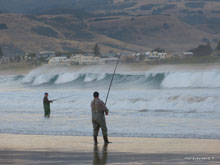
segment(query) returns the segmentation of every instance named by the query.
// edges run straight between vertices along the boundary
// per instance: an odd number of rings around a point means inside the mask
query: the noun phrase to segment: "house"
[[[192,57],[194,55],[193,52],[183,52],[182,55],[184,57]]]
[[[66,57],[51,57],[48,62],[48,64],[49,64],[58,65],[56,64],[63,65],[71,65],[71,61]]]
[[[0,59],[0,64],[9,63],[10,62],[10,58],[8,57],[2,56]]]
[[[138,62],[144,61],[146,57],[145,53],[137,53],[133,55],[136,57],[136,61],[140,61]]]
[[[167,58],[167,53],[158,53],[158,56],[161,58],[159,59],[163,59]]]
[[[71,64],[87,65],[100,64],[105,64],[105,60],[99,57],[93,56],[86,56],[81,54],[77,54],[74,56],[70,57]]]
[[[159,53],[155,51],[153,53],[152,51],[148,58],[151,59],[160,59]]]
[[[56,55],[54,51],[41,51],[43,52],[39,52],[37,55],[38,58],[42,58],[40,57],[46,58],[55,57],[55,55]]]

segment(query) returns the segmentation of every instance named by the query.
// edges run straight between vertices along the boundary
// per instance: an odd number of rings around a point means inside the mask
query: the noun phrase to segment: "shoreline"
[[[197,139],[155,138],[136,138],[114,137],[109,137],[109,140],[114,143],[107,145],[103,145],[103,140],[101,136],[98,137],[99,145],[94,146],[92,137],[76,136],[59,136],[37,135],[26,135],[4,134],[0,134],[1,143],[0,144],[0,162],[6,163],[34,164],[32,163],[39,164],[49,163],[56,164],[72,164],[76,163],[83,164],[98,164],[98,162],[102,161],[108,164],[136,164],[154,163],[165,164],[176,164],[180,163],[184,164],[188,163],[197,164],[195,163],[214,164],[220,161],[220,140],[206,139]]]
[[[200,137],[180,137],[182,136],[178,137],[162,137],[164,136],[158,137],[151,137],[145,136],[147,137],[141,136],[131,136],[115,135],[117,136],[113,135],[114,136],[109,135],[110,137],[115,138],[126,138],[124,139],[128,138],[129,140],[129,138],[146,139],[183,139],[200,140],[220,140],[220,138],[204,137],[198,138]],[[18,135],[23,136],[21,135],[28,136],[47,136],[52,137],[50,136],[55,137],[83,137],[88,138],[86,137],[90,137],[93,135],[72,135],[66,134],[62,135],[56,134],[30,134],[20,133],[22,134],[18,133],[0,133],[0,137],[2,135]],[[99,136],[101,136],[100,134]]]

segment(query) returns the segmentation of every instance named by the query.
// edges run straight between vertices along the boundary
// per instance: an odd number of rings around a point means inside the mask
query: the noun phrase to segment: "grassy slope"
[[[219,34],[213,34],[209,32],[212,30],[208,25],[201,25],[193,26],[180,21],[178,18],[186,15],[180,12],[180,10],[185,9],[192,11],[203,10],[206,16],[213,17],[220,17],[220,14],[213,14],[212,10],[218,10],[220,4],[216,2],[206,2],[205,8],[201,9],[194,9],[186,8],[183,2],[168,2],[168,0],[138,0],[136,5],[123,9],[117,9],[113,11],[115,12],[123,11],[128,13],[128,16],[110,16],[117,19],[97,21],[93,21],[93,19],[86,19],[81,21],[69,15],[47,15],[39,16],[34,19],[23,15],[7,14],[0,14],[0,22],[7,24],[8,28],[7,30],[0,30],[0,45],[9,45],[13,44],[15,47],[27,52],[37,52],[45,50],[50,50],[61,51],[75,49],[79,49],[87,51],[91,50],[95,43],[99,43],[101,47],[101,52],[107,52],[110,50],[117,51],[125,45],[125,42],[130,43],[125,46],[131,51],[144,51],[149,50],[148,48],[162,47],[168,50],[177,51],[182,51],[191,49],[199,44],[203,38],[208,38],[212,43],[213,39],[219,38]],[[153,4],[151,3],[161,4],[161,6],[169,4],[175,4],[176,8],[164,11],[161,15],[151,15],[152,11],[159,7],[155,7],[150,10],[138,10],[142,5]],[[40,27],[38,26],[50,28],[57,33],[57,37],[48,37],[35,33],[30,29]],[[82,30],[74,29],[76,27],[81,23],[85,25]],[[163,24],[167,24],[169,28],[164,28]],[[60,17],[59,21],[55,20],[56,17]],[[93,37],[88,37],[89,34]],[[104,18],[109,18],[110,17],[102,17]],[[64,20],[64,22],[58,22]]]
[[[120,46],[118,48],[123,47],[124,43],[118,40],[113,39],[106,36],[101,35],[97,34],[94,34],[94,38],[90,40],[78,40],[78,38],[74,39],[69,39],[64,36],[64,33],[68,33],[68,35],[74,34],[74,32],[67,30],[63,27],[59,27],[55,25],[46,24],[46,23],[28,18],[23,15],[7,14],[0,14],[0,22],[4,22],[9,28],[5,30],[0,30],[0,45],[8,45],[13,44],[14,46],[19,48],[26,52],[37,52],[45,50],[65,51],[65,48],[75,48],[88,51],[91,51],[95,43],[100,43],[115,44]],[[31,29],[34,27],[40,27],[38,26],[44,27],[48,27],[54,30],[57,34],[57,38],[44,36],[45,35],[41,35],[34,33]],[[111,50],[117,51],[117,48],[112,48],[108,46],[101,46],[102,53]],[[132,45],[126,45],[132,50],[146,50],[146,49],[138,46]],[[49,18],[52,16],[43,16]],[[61,17],[69,17],[68,15]]]

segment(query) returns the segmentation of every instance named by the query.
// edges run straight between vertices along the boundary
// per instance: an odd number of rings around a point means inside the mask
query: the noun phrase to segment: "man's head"
[[[99,93],[97,91],[93,93],[94,98],[98,98],[99,97]]]
[[[48,93],[46,91],[45,96],[48,96]]]

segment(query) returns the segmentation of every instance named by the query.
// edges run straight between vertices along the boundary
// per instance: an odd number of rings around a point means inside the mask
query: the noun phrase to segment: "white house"
[[[67,65],[71,65],[71,61],[66,57],[51,57],[48,62],[48,64],[56,64]]]
[[[159,52],[154,51],[153,53],[152,51],[148,58],[151,59],[160,59],[160,57],[158,53]]]
[[[167,57],[167,53],[158,53],[158,55],[160,58],[161,59],[165,59]]]
[[[193,52],[184,52],[183,51],[182,56],[186,57],[190,57],[194,55]]]
[[[4,57],[0,58],[0,64],[7,63],[11,62],[10,61],[9,57],[2,56]]]
[[[70,57],[71,64],[87,65],[98,64],[105,64],[105,60],[99,57],[93,56],[85,56],[81,54],[77,54],[77,55]]]

